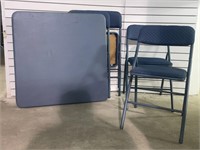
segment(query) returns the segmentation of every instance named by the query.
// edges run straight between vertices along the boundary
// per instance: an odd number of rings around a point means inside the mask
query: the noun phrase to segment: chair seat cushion
[[[157,65],[168,66],[172,66],[172,63],[171,62],[166,60],[167,59],[160,58],[146,57],[138,57],[138,65]],[[129,57],[128,61],[132,66],[135,59],[135,57]]]
[[[184,81],[186,77],[187,73],[185,70],[173,67],[161,66],[147,65],[149,66],[139,66],[132,69],[130,73],[132,74],[130,75],[135,75],[144,77],[157,78],[171,79],[173,80]]]

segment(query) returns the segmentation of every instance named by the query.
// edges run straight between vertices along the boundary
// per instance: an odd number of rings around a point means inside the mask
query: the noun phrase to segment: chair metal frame
[[[162,77],[152,76],[146,76],[148,77],[166,79],[181,81],[185,82],[185,88],[184,93],[179,93],[171,91],[166,93],[169,93],[176,94],[184,96],[183,101],[182,110],[178,110],[174,109],[174,112],[178,112],[181,113],[182,118],[181,122],[181,126],[179,139],[179,143],[182,144],[184,139],[184,135],[186,120],[187,107],[188,103],[189,88],[191,69],[193,52],[194,36],[195,32],[193,28],[188,26],[152,26],[152,28],[146,28],[146,29],[150,30],[155,27],[162,28],[167,28],[167,31],[171,31],[171,29],[173,29],[173,33],[171,32],[175,37],[176,35],[181,33],[178,38],[182,38],[183,36],[183,42],[179,40],[177,43],[171,40],[170,42],[162,43],[162,36],[163,38],[165,37],[161,35],[161,39],[160,38],[161,44],[157,41],[154,44],[151,40],[149,41],[144,41],[143,42],[142,37],[146,30],[145,31],[143,27],[144,32],[140,33],[139,39],[137,43],[135,55],[135,60],[132,69],[133,70],[138,67],[137,66],[137,59],[139,51],[140,43],[153,45],[180,46],[189,46],[189,52],[190,50],[186,75],[185,79],[181,79],[170,77]],[[135,106],[139,105],[149,107],[171,111],[171,109],[163,107],[152,105],[137,102],[137,92],[138,88],[137,86],[138,82],[137,79],[139,75],[135,74],[132,72],[130,76],[129,84],[126,85],[126,95],[124,105],[123,112],[121,120],[120,129],[123,129],[126,115],[127,108],[129,103],[133,104]],[[130,101],[129,98],[132,82],[132,81],[134,77],[136,78],[135,82],[135,86],[134,88],[135,90],[134,101]],[[157,40],[158,38],[159,40],[160,36],[157,36]],[[170,69],[175,69],[174,67]],[[177,32],[177,34],[174,33],[175,32]],[[167,91],[163,91],[161,92],[165,92]],[[161,34],[162,34],[163,33],[158,33]],[[166,38],[169,39],[169,37]],[[178,31],[175,30],[180,30]]]
[[[110,16],[110,30],[118,30],[117,46],[117,57],[116,61],[117,61],[116,65],[112,66],[110,66],[110,70],[117,70],[118,74],[118,76],[117,77],[113,76],[109,77],[112,78],[117,78],[118,80],[118,96],[122,95],[121,94],[121,35],[122,21],[121,14],[119,12],[115,11],[104,11],[107,12]],[[115,67],[118,66],[118,68],[117,69],[113,68]],[[117,34],[116,32],[112,32],[112,33],[116,33]]]
[[[132,32],[129,34],[134,34],[130,39],[127,35],[126,42],[127,44],[128,42],[128,40],[135,41],[137,41],[139,36],[139,33],[142,28],[143,27],[148,25],[130,25],[127,30],[127,32]],[[124,70],[123,87],[123,93],[125,93],[125,89],[127,84],[128,84],[128,71],[129,61],[128,63],[129,55],[129,50],[126,46],[126,51]],[[165,57],[165,61],[166,60],[170,62],[171,62],[170,50],[170,46],[167,46],[167,52]],[[164,84],[164,79],[162,79],[161,82],[161,86],[159,91],[157,91],[161,96],[162,94],[162,92]],[[173,96],[171,93],[171,111],[173,111]],[[170,89],[172,93],[173,90],[173,85],[171,80],[169,80],[170,84]],[[147,90],[152,91],[152,88],[144,88]],[[131,26],[133,30],[131,31],[129,31],[129,29]],[[139,63],[138,65],[140,65]],[[159,65],[158,63],[157,65]],[[138,88],[140,88],[139,86]],[[153,91],[155,91],[154,89]]]

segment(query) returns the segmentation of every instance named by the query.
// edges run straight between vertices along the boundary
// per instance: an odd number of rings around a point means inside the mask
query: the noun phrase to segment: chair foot
[[[122,116],[120,125],[120,129],[123,129],[125,121],[127,108],[128,108],[128,100],[130,92],[131,85],[133,77],[133,76],[130,77],[129,86],[127,86],[126,96],[125,100],[124,105]]]
[[[179,140],[179,144],[183,144],[183,139],[180,138]]]
[[[120,129],[123,130],[124,126],[122,125],[120,125]]]
[[[120,125],[120,129],[123,129],[124,127],[125,120],[126,116],[126,112],[128,107],[127,106],[127,100],[128,102],[127,98],[124,103],[124,106],[122,116]]]

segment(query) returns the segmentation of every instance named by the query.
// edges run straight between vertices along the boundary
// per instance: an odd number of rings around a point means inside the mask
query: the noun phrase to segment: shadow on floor
[[[58,113],[61,121],[58,125],[51,127],[46,127],[33,138],[27,148],[28,149],[134,149],[135,147],[132,139],[126,131],[119,130],[119,119],[116,119],[117,111],[119,114],[119,108],[113,108],[111,104],[107,102],[100,102],[84,104],[77,104],[71,105],[61,106]]]

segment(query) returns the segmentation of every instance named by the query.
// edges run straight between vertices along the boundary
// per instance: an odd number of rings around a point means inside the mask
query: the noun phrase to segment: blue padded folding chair
[[[117,78],[118,80],[118,94],[120,97],[121,93],[121,32],[122,22],[122,18],[120,13],[116,11],[104,11],[107,12],[109,14],[110,18],[110,30],[114,30],[118,30],[118,32],[114,32],[112,31],[111,34],[116,36],[117,41],[116,42],[116,60],[115,64],[111,64],[111,68],[109,69],[113,70],[117,70],[117,74],[118,73],[117,77],[113,76],[110,77],[113,78]],[[117,69],[116,68],[117,65]]]
[[[107,60],[108,76],[108,87],[109,93],[108,98],[110,98],[110,42],[109,38],[110,34],[110,16],[108,12],[104,11],[88,10],[72,10],[68,12],[71,13],[77,13],[92,14],[99,14],[104,16],[106,21],[107,35]]]
[[[172,66],[172,63],[170,61],[170,48],[171,47],[167,46],[167,52],[165,58],[146,57],[138,57],[137,65],[151,65],[168,66]],[[130,40],[137,41],[140,31],[145,25],[129,25],[127,29],[127,37],[126,42],[127,44],[129,39]],[[123,89],[123,93],[125,93],[125,89],[128,81],[128,64],[133,65],[133,63],[135,59],[135,57],[129,57],[129,50],[130,49],[126,48],[125,64],[124,68],[124,72]],[[162,79],[161,86],[160,90],[159,91],[161,96],[164,83],[164,79]],[[170,79],[170,89],[172,92],[173,88],[172,86],[172,82]],[[171,95],[171,101],[173,101],[173,95]],[[149,90],[151,90],[150,88]],[[173,105],[173,103],[171,104]],[[171,107],[173,108],[173,106]]]
[[[130,77],[129,84],[127,87],[126,94],[126,98],[124,104],[123,112],[121,121],[120,128],[123,129],[126,115],[127,107],[128,103],[131,103],[135,105],[138,105],[150,107],[158,109],[162,109],[171,111],[171,109],[163,107],[152,105],[137,102],[137,78],[139,77],[143,77],[163,79],[168,79],[178,81],[182,81],[186,83],[185,85],[185,89],[184,93],[175,93],[184,96],[182,110],[178,110],[174,109],[174,112],[178,112],[182,114],[181,128],[180,131],[179,143],[183,143],[184,134],[186,118],[187,106],[189,88],[190,76],[192,60],[193,50],[194,38],[195,32],[193,28],[188,26],[145,26],[140,31],[135,54],[135,60],[134,60],[132,69],[130,72]],[[137,66],[138,56],[138,55],[140,48],[141,43],[151,45],[166,46],[170,46],[189,47],[189,55],[188,66],[186,70],[174,67],[149,65],[147,66]],[[129,101],[129,96],[133,77],[135,77],[135,92],[134,101]]]

